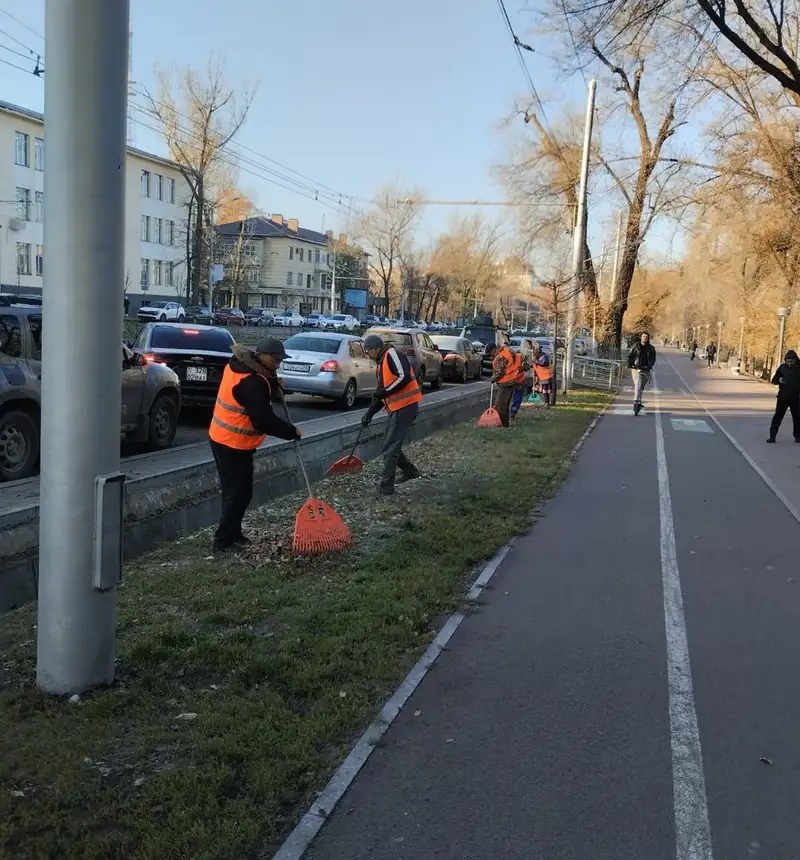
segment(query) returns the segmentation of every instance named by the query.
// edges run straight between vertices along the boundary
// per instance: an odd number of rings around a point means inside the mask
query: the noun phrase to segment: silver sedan
[[[289,337],[284,343],[287,355],[277,372],[287,394],[297,393],[322,397],[334,400],[345,409],[351,409],[358,398],[371,396],[377,386],[376,364],[365,354],[361,338],[340,333],[304,332]]]

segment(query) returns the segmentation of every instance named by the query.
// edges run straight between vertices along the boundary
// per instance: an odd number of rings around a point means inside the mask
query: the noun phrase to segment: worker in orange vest
[[[510,415],[513,419],[517,414],[522,404],[523,399],[526,393],[526,378],[530,368],[527,361],[520,351],[514,354],[515,361],[518,371],[510,409]]]
[[[497,386],[498,390],[494,405],[500,416],[501,422],[504,427],[508,427],[510,423],[510,410],[512,398],[515,390],[520,369],[518,362],[519,356],[515,356],[507,345],[503,345],[495,353],[492,363],[493,374],[490,381]]]
[[[225,367],[209,430],[210,444],[218,472],[222,499],[222,511],[214,539],[214,552],[223,552],[242,547],[249,543],[242,530],[242,521],[253,494],[254,452],[269,435],[286,440],[301,439],[301,430],[274,414],[272,403],[283,403],[283,391],[276,372],[286,353],[282,342],[274,338],[265,338],[258,343],[254,352],[237,343],[232,349],[233,356]]]
[[[533,353],[533,368],[536,381],[536,385],[547,407],[551,406],[552,393],[553,368],[548,357],[539,344],[535,342]]]
[[[418,414],[422,393],[420,385],[406,355],[383,341],[380,336],[372,334],[365,337],[363,344],[366,354],[376,362],[377,387],[371,402],[362,419],[362,426],[367,427],[376,413],[385,407],[390,415],[384,435],[382,453],[384,462],[379,493],[386,496],[394,493],[396,473],[399,467],[402,476],[400,482],[417,478],[421,475],[402,450],[406,437]]]

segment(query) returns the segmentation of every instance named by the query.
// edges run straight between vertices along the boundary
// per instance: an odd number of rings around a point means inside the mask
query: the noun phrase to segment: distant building
[[[189,189],[177,165],[167,159],[128,147],[126,176],[125,277],[123,283],[107,285],[119,292],[121,306],[126,288],[132,313],[147,299],[180,300],[185,294],[185,248],[186,218]],[[45,131],[43,114],[0,101],[0,290],[41,295],[45,260],[43,221],[44,216]]]

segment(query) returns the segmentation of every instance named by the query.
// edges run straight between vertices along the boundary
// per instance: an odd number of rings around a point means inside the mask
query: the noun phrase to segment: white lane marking
[[[371,754],[375,746],[391,725],[466,617],[463,612],[455,612],[448,619],[426,651],[382,709],[378,716],[357,741],[345,760],[271,860],[301,860],[336,805],[348,789]],[[509,544],[502,547],[484,567],[467,594],[467,600],[477,600],[496,572],[514,542],[513,537]],[[586,441],[610,406],[612,400],[596,416],[565,459],[567,463],[575,459]],[[267,856],[261,851],[259,858]]]
[[[667,654],[669,711],[670,718],[676,851],[676,860],[713,860],[711,837],[702,754],[695,704],[681,586],[677,557],[670,491],[659,397],[655,395],[657,463],[661,528],[660,541]]]
[[[667,361],[687,389],[690,395],[700,406],[733,446],[743,457],[756,473],[773,493],[782,503],[793,517],[800,523],[800,513],[776,485],[738,443],[717,418],[689,386],[678,369],[668,358]]]
[[[685,431],[694,432],[713,433],[713,430],[704,419],[678,419],[674,418],[670,419],[673,429],[677,431]]]

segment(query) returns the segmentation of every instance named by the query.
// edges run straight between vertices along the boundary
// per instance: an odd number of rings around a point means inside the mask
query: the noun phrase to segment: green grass
[[[508,432],[480,431],[473,425],[459,426],[418,443],[409,451],[427,476],[386,501],[376,499],[377,464],[369,463],[361,473],[323,482],[318,494],[333,504],[352,528],[357,546],[343,555],[315,560],[293,560],[288,552],[294,514],[302,497],[285,498],[253,513],[248,528],[263,536],[246,556],[219,563],[209,558],[209,531],[171,544],[128,565],[119,601],[118,681],[113,688],[84,696],[78,704],[42,696],[34,689],[35,611],[28,607],[0,620],[0,857],[21,860],[76,858],[83,860],[238,860],[256,856],[257,848],[277,844],[432,638],[445,615],[458,606],[477,567],[511,537],[530,527],[534,505],[550,495],[567,472],[566,456],[608,397],[598,393],[573,393],[571,401],[546,414],[528,409]]]

